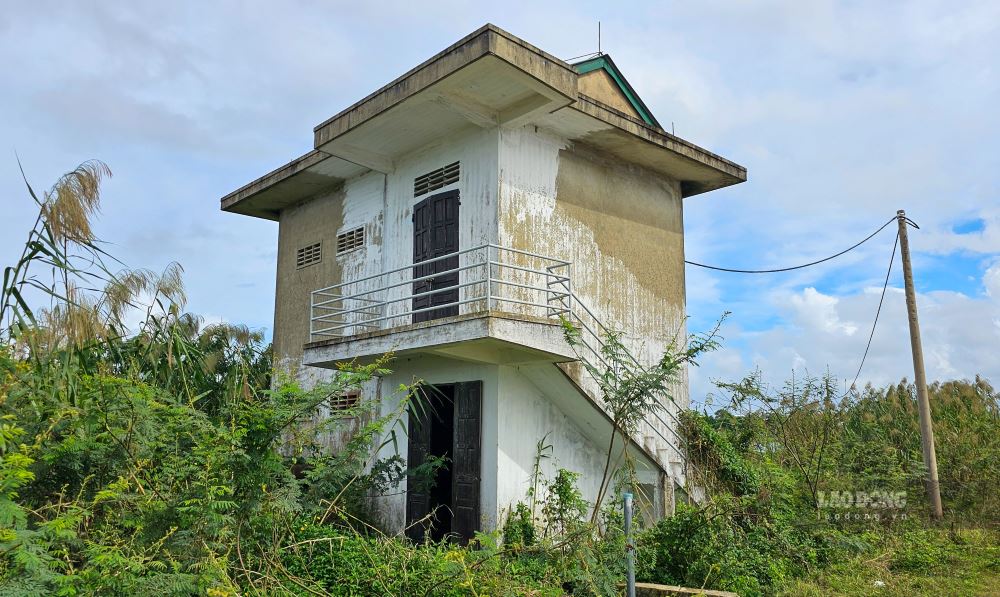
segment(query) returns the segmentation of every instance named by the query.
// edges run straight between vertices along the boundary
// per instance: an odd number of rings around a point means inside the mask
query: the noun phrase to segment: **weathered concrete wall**
[[[498,502],[501,510],[508,511],[518,502],[526,502],[539,440],[552,447],[543,454],[547,457],[541,462],[541,480],[551,480],[560,467],[581,474],[579,486],[586,499],[592,502],[596,496],[604,463],[603,449],[587,439],[570,419],[560,410],[535,386],[518,371],[517,367],[505,366],[500,368],[499,440],[498,449]]]
[[[455,161],[461,161],[461,179],[451,188],[461,189],[460,247],[464,249],[490,242],[572,261],[573,291],[611,328],[623,330],[635,354],[650,363],[674,337],[684,338],[684,287],[682,210],[679,183],[534,129],[472,129],[397,160],[390,174],[369,173],[281,214],[274,345],[279,359],[294,365],[309,337],[309,293],[316,289],[386,271],[411,266],[413,206],[427,196],[413,197],[413,178]],[[366,389],[366,398],[380,401],[382,413],[394,412],[400,405],[393,388],[420,378],[431,384],[483,380],[482,483],[482,528],[494,528],[512,504],[525,499],[538,440],[548,433],[553,457],[545,463],[544,475],[549,478],[560,467],[584,474],[579,483],[586,499],[593,501],[603,468],[604,447],[587,438],[548,397],[514,367],[483,364],[426,355],[401,358],[391,364],[394,373],[382,381],[380,396]],[[400,530],[405,522],[405,488],[374,500],[384,528]],[[366,248],[337,257],[334,253],[336,233],[360,226],[366,227]],[[301,270],[295,270],[295,249],[319,240],[324,243],[323,262]],[[406,459],[405,421],[397,430],[397,444],[387,444],[379,456],[388,458],[397,448]],[[666,450],[647,428],[636,439],[656,455]],[[390,307],[388,314],[409,310],[408,300]],[[683,380],[675,392],[683,405],[688,395]],[[642,479],[650,487],[660,487],[659,478]],[[410,294],[408,284],[393,291],[401,296]],[[517,312],[515,304],[503,308]],[[563,375],[553,366],[552,375]]]
[[[496,208],[498,139],[496,129],[470,128],[463,133],[427,146],[399,160],[390,174],[370,172],[280,213],[274,340],[276,363],[307,386],[332,377],[333,371],[299,366],[304,344],[309,341],[310,293],[317,289],[408,266],[412,263],[412,206],[430,195],[413,197],[413,178],[456,161],[461,161],[459,181],[434,193],[458,188],[461,194],[460,219],[460,248],[466,248],[496,241],[497,234]],[[387,415],[399,409],[401,396],[394,389],[419,378],[433,384],[483,379],[483,465],[482,508],[484,529],[496,525],[496,423],[497,381],[496,367],[424,356],[392,361],[393,373],[379,385],[372,383],[362,391],[362,399],[380,401],[380,412]],[[373,505],[386,529],[402,530],[405,519],[405,493],[375,498]],[[364,248],[338,256],[335,251],[337,233],[364,226],[367,240]],[[296,249],[317,242],[323,242],[323,258],[319,264],[296,270]],[[401,457],[406,458],[405,416],[402,425],[394,429],[400,442],[384,447],[378,457],[390,457],[398,447]],[[323,439],[331,450],[336,450],[363,421],[347,421],[343,433]],[[386,314],[398,313],[409,309],[409,301],[392,304]],[[410,293],[406,285],[383,297],[390,298]],[[374,283],[349,289],[349,293],[372,287]]]
[[[301,358],[303,345],[309,339],[310,292],[337,283],[343,279],[356,279],[381,271],[383,174],[372,172],[347,181],[340,188],[314,197],[294,207],[282,211],[279,220],[279,241],[275,303],[274,344],[276,363],[286,368],[294,368]],[[366,244],[363,248],[340,255],[336,255],[336,238],[339,233],[358,227],[365,227]],[[317,242],[322,242],[322,258],[321,263],[296,269],[296,252],[300,248]]]
[[[642,118],[623,94],[611,77],[604,69],[596,69],[581,76],[578,80],[578,87],[580,92],[618,110],[636,118]]]
[[[413,247],[413,206],[434,194],[457,188],[460,192],[459,225],[459,245],[462,250],[495,241],[497,234],[496,225],[497,130],[469,127],[465,132],[431,144],[397,162],[394,172],[388,176],[388,190],[386,199],[384,236],[387,240],[383,255],[383,272],[412,265]],[[413,195],[414,178],[456,161],[460,161],[460,178],[456,183],[417,197]],[[410,302],[404,301],[389,306],[389,314],[400,313],[410,309]],[[396,298],[410,295],[411,287],[404,286],[396,289],[390,296]],[[462,272],[461,281],[465,281],[472,272]],[[396,320],[394,324],[399,325],[409,321]],[[460,298],[464,298],[469,290],[464,290]],[[468,312],[469,307],[462,307],[461,312]],[[408,270],[398,276],[409,276]],[[469,256],[462,259],[463,265]]]
[[[408,266],[412,263],[413,205],[430,195],[413,197],[413,178],[455,161],[461,161],[460,181],[434,193],[457,188],[461,191],[460,221],[460,247],[465,248],[496,241],[496,196],[497,130],[470,127],[466,132],[428,146],[399,160],[393,172],[387,175],[371,172],[347,181],[342,187],[313,197],[294,207],[282,211],[279,220],[279,240],[274,329],[275,361],[288,369],[295,369],[301,358],[303,344],[309,341],[310,293],[314,290]],[[336,256],[336,237],[338,233],[364,226],[366,237],[365,248]],[[317,242],[323,242],[323,258],[321,263],[300,269],[295,264],[297,248]],[[409,310],[409,301],[390,304],[386,315]],[[389,278],[345,289],[350,293],[373,288]],[[385,294],[386,299],[409,294],[409,286],[403,286]],[[310,377],[314,372],[297,371],[300,376]],[[408,271],[390,280],[397,283]]]
[[[280,214],[275,301],[273,346],[276,363],[289,367],[298,361],[302,353],[302,343],[297,340],[309,334],[309,293],[329,280],[341,278],[341,269],[331,252],[335,247],[336,232],[342,225],[344,191],[342,188],[312,199],[298,206],[285,210]],[[322,243],[323,258],[320,263],[301,269],[296,269],[296,252],[299,247],[317,243]]]
[[[282,212],[279,221],[279,241],[274,328],[274,351],[279,368],[308,387],[331,378],[334,371],[300,366],[304,343],[309,342],[310,294],[314,290],[409,266],[412,262],[412,206],[430,195],[413,197],[413,178],[455,161],[461,161],[459,182],[434,192],[461,189],[460,222],[460,248],[465,248],[496,241],[496,195],[497,131],[471,128],[464,133],[428,146],[399,160],[393,172],[385,175],[373,171],[345,182],[342,187],[322,193]],[[379,386],[373,383],[364,389],[361,399],[382,401],[381,410],[386,415],[400,406],[392,389],[419,378],[438,383],[484,379],[484,442],[491,428],[495,434],[496,382],[489,386],[490,373],[479,368],[473,371],[461,362],[436,362],[432,359],[414,370],[410,360],[393,362],[394,373]],[[375,499],[375,505],[386,528],[401,529],[405,518],[405,494]],[[336,234],[359,227],[365,227],[365,247],[340,255],[336,255]],[[296,249],[321,241],[324,253],[320,263],[297,270]],[[484,525],[495,525],[495,476],[484,475]],[[329,449],[336,451],[364,421],[345,421],[342,432],[322,438]],[[400,279],[409,271],[392,277],[345,288],[346,295]],[[484,470],[495,470],[495,450],[484,453]],[[397,313],[410,309],[409,300],[391,305],[385,314]],[[408,295],[409,285],[388,292],[383,298]],[[406,438],[402,432],[400,448],[405,460]],[[391,455],[386,447],[380,457]],[[327,415],[322,407],[318,417]]]
[[[686,336],[682,199],[678,182],[530,127],[501,130],[499,243],[573,262],[572,277],[573,291],[609,328],[624,331],[627,344],[638,358],[647,363],[655,362],[675,337],[682,343]],[[678,456],[664,445],[660,435],[670,438],[672,434],[659,422],[649,421],[660,433],[646,429],[635,439],[672,461]],[[688,404],[686,372],[672,391],[682,408]]]
[[[573,290],[612,327],[624,330],[640,351],[653,358],[684,326],[684,280],[682,206],[678,182],[529,128],[495,130],[471,128],[465,134],[429,146],[400,160],[390,175],[370,173],[346,182],[342,188],[281,212],[275,322],[275,347],[279,358],[298,358],[302,344],[308,341],[309,293],[318,288],[409,265],[412,259],[412,207],[426,196],[412,197],[413,178],[455,160],[461,161],[461,177],[456,186],[462,193],[460,247],[466,248],[492,242],[573,261]],[[341,256],[333,255],[336,233],[365,225],[367,237],[366,248]],[[295,270],[295,249],[318,240],[324,241],[323,263]],[[407,303],[396,303],[395,310],[406,310]]]
[[[499,231],[501,243],[573,262],[573,289],[610,324],[641,340],[669,340],[683,322],[685,304],[682,206],[678,182],[599,154],[581,146],[571,146],[559,139],[524,128],[502,132],[500,167],[501,186]]]
[[[481,528],[488,530],[499,527],[516,502],[526,502],[539,440],[551,446],[541,464],[541,481],[551,480],[560,467],[581,474],[578,484],[584,498],[592,504],[595,500],[604,466],[607,446],[599,445],[590,439],[542,392],[514,366],[483,364],[425,355],[395,359],[389,366],[394,372],[381,382],[381,396],[367,395],[381,401],[381,414],[401,413],[400,406],[404,396],[396,389],[402,384],[412,384],[418,380],[431,385],[483,380],[481,445],[482,451],[481,486]],[[405,526],[405,484],[373,500],[381,527],[399,533]],[[387,431],[386,440],[394,430],[397,442],[386,441],[377,458],[389,458],[397,454],[405,461],[407,457],[407,420],[404,414],[399,425]],[[641,482],[652,488],[657,483],[653,463],[643,460],[637,465]],[[662,496],[656,495],[651,499],[662,500]]]
[[[608,445],[599,445],[586,436],[579,427],[515,366],[501,366],[499,370],[498,435],[497,493],[498,519],[501,523],[517,502],[528,502],[528,492],[533,482],[533,472],[539,441],[550,447],[540,462],[539,501],[545,498],[543,488],[544,482],[552,480],[560,467],[579,474],[578,485],[584,498],[591,504],[595,502],[604,469]],[[640,481],[655,487],[655,470],[652,463],[645,460],[636,464]],[[660,496],[650,495],[654,501]]]

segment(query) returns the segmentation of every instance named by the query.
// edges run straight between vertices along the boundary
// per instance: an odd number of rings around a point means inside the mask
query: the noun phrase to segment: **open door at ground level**
[[[410,410],[408,432],[408,467],[411,473],[408,479],[406,506],[406,534],[417,542],[429,538],[437,541],[450,536],[464,545],[480,530],[482,393],[482,381],[471,381],[452,384],[440,384],[423,388],[421,406]],[[434,461],[444,462],[432,474],[428,474],[426,465]]]

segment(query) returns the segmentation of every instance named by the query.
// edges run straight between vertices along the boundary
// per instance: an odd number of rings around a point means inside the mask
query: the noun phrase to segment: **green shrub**
[[[530,547],[535,544],[536,540],[535,525],[531,511],[525,503],[518,503],[513,510],[508,516],[503,528],[502,532],[504,543],[508,545],[526,547]]]
[[[110,273],[88,220],[97,210],[103,165],[95,161],[70,172],[36,202],[40,213],[20,261],[6,272],[0,298],[0,594],[7,595],[332,595],[616,595],[624,577],[625,543],[619,502],[604,499],[613,482],[610,457],[594,506],[583,500],[576,473],[560,468],[552,479],[539,479],[549,446],[539,439],[528,504],[516,504],[500,533],[479,534],[468,548],[445,541],[415,544],[379,531],[367,510],[368,498],[431,478],[441,459],[407,471],[398,455],[374,461],[378,449],[388,446],[412,396],[408,387],[400,410],[384,415],[368,400],[347,413],[362,423],[341,451],[330,455],[320,438],[341,431],[342,419],[314,416],[327,399],[387,373],[384,362],[339,371],[334,381],[307,391],[284,379],[272,380],[272,357],[260,334],[235,325],[202,326],[197,317],[185,313],[179,265],[157,275],[140,269]],[[794,382],[773,395],[753,375],[742,383],[721,385],[734,394],[734,407],[757,406],[751,413],[684,414],[689,454],[699,470],[687,480],[709,488],[711,499],[697,507],[685,506],[637,536],[638,575],[641,580],[738,591],[743,596],[770,594],[878,546],[882,553],[847,568],[852,574],[874,562],[914,579],[899,595],[965,565],[960,592],[971,593],[997,585],[1000,555],[995,533],[924,531],[918,418],[911,384],[838,396],[831,377]],[[934,384],[930,387],[945,509],[957,524],[1000,520],[1000,397],[985,379]],[[623,436],[632,433],[683,364],[715,346],[715,334],[693,339],[686,351],[650,370],[616,377],[615,368],[596,372]],[[859,522],[836,526],[817,520],[819,490],[907,489],[911,519],[904,523]],[[152,302],[134,332],[124,325],[137,300],[152,295]],[[50,306],[32,311],[22,290],[45,290]],[[615,333],[604,347],[611,361],[620,357]],[[636,472],[627,465],[619,483],[634,484]],[[870,590],[869,579],[843,585]],[[567,339],[578,343],[574,328],[567,326]],[[87,271],[68,267],[69,263],[91,264]]]

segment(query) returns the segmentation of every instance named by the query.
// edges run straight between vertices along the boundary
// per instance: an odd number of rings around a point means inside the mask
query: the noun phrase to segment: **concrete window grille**
[[[296,259],[296,267],[299,269],[319,263],[322,259],[322,247],[320,242],[319,242],[302,247],[297,250]]]
[[[337,255],[358,249],[364,246],[365,242],[365,235],[363,226],[337,235]]]
[[[414,197],[419,196],[455,183],[459,181],[460,163],[457,161],[448,165],[415,178],[414,183]]]

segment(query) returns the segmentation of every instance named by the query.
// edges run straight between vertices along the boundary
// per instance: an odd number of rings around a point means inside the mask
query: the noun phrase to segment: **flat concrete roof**
[[[275,220],[279,211],[323,189],[370,170],[389,172],[397,158],[438,137],[468,126],[490,127],[532,124],[548,127],[576,142],[583,143],[680,180],[683,196],[690,196],[746,181],[746,168],[579,92],[577,71],[570,64],[489,23],[314,128],[314,150],[221,198],[221,209]]]
[[[516,67],[563,96],[567,105],[575,100],[577,90],[576,83],[577,73],[571,65],[509,33],[491,24],[487,24],[480,28],[376,91],[320,124],[314,128],[314,147],[318,148],[328,141],[369,119],[391,108],[485,56],[491,55],[496,56]]]

